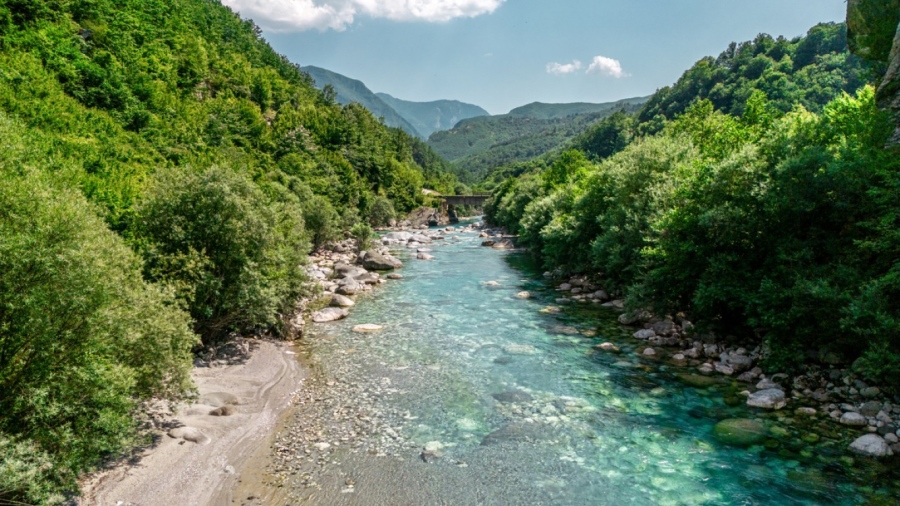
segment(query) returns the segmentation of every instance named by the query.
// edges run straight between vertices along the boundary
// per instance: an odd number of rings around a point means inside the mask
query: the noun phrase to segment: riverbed
[[[617,505],[896,504],[898,475],[896,464],[862,459],[847,453],[847,436],[821,417],[801,418],[788,411],[771,413],[748,408],[737,393],[745,387],[728,378],[687,384],[683,375],[695,372],[641,356],[632,330],[617,324],[617,311],[594,304],[556,305],[557,292],[545,284],[523,254],[483,248],[476,232],[454,233],[430,246],[434,260],[416,260],[414,250],[397,253],[404,262],[403,277],[359,298],[347,320],[314,326],[297,348],[300,359],[312,372],[255,469],[243,471],[234,504],[410,505],[439,504]],[[730,447],[713,437],[713,425],[725,418],[757,418],[764,423],[768,434],[752,446]],[[377,333],[353,333],[353,326],[370,323],[385,326]],[[595,348],[602,341],[616,344],[619,354]],[[523,289],[532,295],[528,300],[515,297]]]

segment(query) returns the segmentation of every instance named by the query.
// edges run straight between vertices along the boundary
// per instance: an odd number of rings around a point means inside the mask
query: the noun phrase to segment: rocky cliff
[[[880,107],[892,113],[896,126],[894,133],[888,143],[888,147],[900,150],[900,0],[849,0],[847,13],[848,39],[851,51],[858,56],[885,66],[885,72],[878,86],[876,98]]]

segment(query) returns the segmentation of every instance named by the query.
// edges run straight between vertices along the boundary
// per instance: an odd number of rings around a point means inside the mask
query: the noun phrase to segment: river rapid
[[[414,253],[397,253],[405,263],[402,280],[393,281],[360,298],[347,320],[314,326],[296,349],[311,372],[256,471],[243,473],[234,504],[411,505],[439,504],[456,505],[730,505],[897,504],[897,466],[859,458],[846,452],[847,438],[822,416],[810,420],[787,411],[770,413],[748,408],[738,394],[745,386],[726,378],[691,385],[682,379],[693,371],[639,356],[633,331],[616,324],[617,312],[591,304],[555,307],[557,292],[545,284],[523,254],[483,248],[476,232],[453,233],[431,245],[434,261],[417,260]],[[767,425],[766,437],[752,447],[733,447],[718,442],[712,427],[725,418],[758,418]],[[353,326],[368,323],[385,326],[381,333],[355,333]],[[612,353],[595,348],[601,342],[614,342],[622,352]],[[515,297],[523,289],[533,294],[529,300]]]

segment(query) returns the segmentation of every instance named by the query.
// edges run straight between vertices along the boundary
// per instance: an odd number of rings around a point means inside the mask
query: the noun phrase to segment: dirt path
[[[247,361],[242,364],[208,368],[195,368],[193,375],[201,396],[197,403],[180,407],[172,423],[199,430],[201,435],[193,437],[190,430],[181,430],[182,438],[163,435],[158,445],[148,450],[134,463],[121,465],[94,475],[83,483],[80,505],[145,506],[205,505],[228,501],[246,462],[273,433],[280,413],[289,406],[291,398],[305,375],[290,344],[261,341]],[[208,414],[217,408],[233,414],[225,416],[215,416]],[[185,440],[196,438],[200,443]]]

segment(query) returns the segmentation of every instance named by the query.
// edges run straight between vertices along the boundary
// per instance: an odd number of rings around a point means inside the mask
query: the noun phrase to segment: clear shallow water
[[[308,346],[327,397],[327,384],[378,385],[377,391],[359,390],[368,404],[386,416],[396,439],[378,430],[372,437],[405,442],[390,452],[336,445],[336,457],[318,479],[325,488],[308,498],[318,504],[701,504],[895,504],[897,469],[853,458],[844,451],[848,441],[830,423],[793,420],[790,413],[759,413],[746,408],[736,394],[740,386],[727,381],[708,388],[692,388],[675,377],[691,371],[640,359],[630,332],[614,323],[617,313],[594,306],[565,307],[559,315],[543,311],[557,295],[532,276],[524,256],[482,248],[476,234],[469,233],[434,242],[433,262],[404,257],[403,280],[383,285],[374,297],[361,300],[347,320],[314,327]],[[762,445],[736,449],[716,442],[711,427],[723,418],[761,417],[772,430]],[[360,323],[377,323],[387,327],[378,334],[355,334],[349,329]],[[606,340],[620,345],[622,354],[608,354],[593,347]],[[439,443],[440,458],[422,458],[420,448]],[[530,290],[536,297],[523,301],[513,296],[521,290]],[[815,445],[800,439],[813,431],[821,435]],[[355,488],[340,488],[352,478]],[[336,403],[349,410],[347,399]]]

